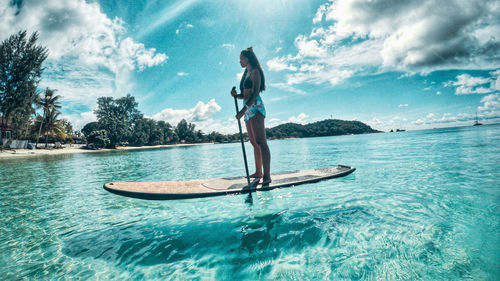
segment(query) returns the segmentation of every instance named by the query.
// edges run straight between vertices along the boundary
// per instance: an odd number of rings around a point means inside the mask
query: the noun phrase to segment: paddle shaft
[[[246,173],[248,186],[251,193],[251,188],[249,173],[248,167],[246,154],[243,137],[241,124],[240,119],[237,119],[239,128],[240,139],[242,147],[243,156],[244,160]],[[238,113],[239,112],[237,100],[236,95],[234,98],[235,103],[236,113]]]

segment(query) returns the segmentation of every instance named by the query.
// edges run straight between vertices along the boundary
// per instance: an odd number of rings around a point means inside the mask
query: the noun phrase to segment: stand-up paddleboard
[[[345,176],[355,171],[354,167],[345,166],[339,165],[340,166],[326,168],[295,171],[276,174],[272,174],[272,183],[263,185],[259,183],[258,179],[253,182],[249,189],[246,177],[242,177],[180,181],[140,182],[118,182],[106,183],[103,187],[109,192],[124,196],[142,199],[153,200],[166,200],[183,199],[246,193],[256,191],[265,191],[277,188],[289,187],[301,184],[317,182],[322,180]]]

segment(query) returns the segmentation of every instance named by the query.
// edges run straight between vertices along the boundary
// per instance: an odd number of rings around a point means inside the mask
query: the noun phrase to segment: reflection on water
[[[0,204],[2,232],[0,236],[0,276],[3,280],[72,278],[116,280],[131,279],[178,279],[257,280],[261,279],[334,280],[453,280],[458,279],[493,280],[500,276],[500,216],[499,185],[500,125],[400,133],[273,141],[269,142],[273,156],[272,169],[277,172],[345,164],[357,167],[357,171],[347,177],[285,189],[241,195],[173,201],[145,201],[117,196],[102,190],[102,183],[112,181],[138,181],[177,180],[244,175],[239,144],[209,145],[152,150],[51,156],[0,160]]]
[[[169,225],[162,221],[151,220],[146,223],[138,221],[117,224],[100,230],[77,233],[64,233],[64,242],[62,253],[70,257],[82,259],[100,259],[118,266],[152,266],[160,264],[173,268],[171,274],[175,273],[175,264],[186,259],[194,259],[191,266],[200,267],[208,266],[206,257],[210,257],[210,265],[225,264],[224,270],[230,272],[232,276],[239,275],[243,278],[252,275],[263,277],[272,270],[272,261],[287,253],[299,254],[311,247],[334,245],[340,243],[334,233],[338,225],[366,215],[361,208],[352,208],[348,210],[325,210],[312,214],[308,212],[295,212],[289,215],[285,212],[244,217],[231,221],[207,221],[202,224],[195,222],[177,225]],[[263,260],[268,264],[262,267]],[[328,234],[332,232],[332,239]]]

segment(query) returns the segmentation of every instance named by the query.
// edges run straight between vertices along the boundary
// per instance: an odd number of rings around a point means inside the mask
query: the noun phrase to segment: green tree
[[[74,133],[73,128],[71,124],[68,120],[64,119],[62,119],[61,122],[62,133],[64,134],[64,141],[68,141],[72,142],[72,137]]]
[[[107,131],[105,130],[94,130],[96,131],[92,131],[87,138],[89,144],[94,144],[96,148],[102,148],[106,147],[110,144],[110,140],[107,135]]]
[[[55,108],[51,108],[47,113],[45,117],[45,131],[44,129],[45,136],[45,148],[47,148],[48,144],[48,137],[50,136],[54,138],[58,135],[59,135],[64,132],[63,124],[60,119],[59,121],[58,118],[59,114],[60,116],[60,112]]]
[[[43,114],[40,124],[37,138],[35,148],[37,145],[45,122],[45,128],[44,132],[48,132],[48,127],[47,123],[49,114],[51,114],[56,117],[59,115],[57,110],[61,108],[59,99],[62,96],[58,95],[54,95],[56,90],[50,89],[47,87],[44,93],[44,97],[39,100],[39,106],[42,108]],[[55,122],[55,119],[50,121]],[[47,148],[47,141],[46,145]],[[46,139],[47,140],[47,136]]]
[[[178,139],[174,132],[173,128],[172,127],[168,122],[162,121],[158,121],[157,124],[158,128],[163,132],[163,139],[162,144],[171,143],[176,143]]]
[[[81,130],[81,131],[86,138],[88,138],[91,132],[92,133],[94,131],[100,130],[99,123],[97,122],[89,122],[91,123],[87,123]]]
[[[129,141],[130,144],[139,146],[146,145],[158,145],[166,143],[166,139],[165,135],[171,134],[171,125],[163,121],[158,122],[154,120],[147,118],[136,119],[131,137]]]
[[[34,107],[32,106],[31,101],[27,100],[24,106],[19,107],[11,113],[10,119],[14,129],[15,127],[15,135],[19,137],[24,136],[22,137],[27,138],[30,132],[30,126],[33,120],[33,116],[36,116],[36,112]]]
[[[23,109],[24,107],[32,107],[37,95],[36,89],[41,77],[43,71],[42,64],[47,57],[48,53],[47,48],[37,44],[38,36],[37,32],[33,33],[28,39],[26,31],[21,31],[5,39],[0,45],[0,112],[4,118],[5,122],[9,120],[12,114],[26,115],[30,115],[32,111]],[[26,118],[16,118],[19,120],[26,120]]]
[[[99,127],[107,131],[111,146],[115,146],[117,144],[122,143],[130,139],[135,123],[142,118],[142,115],[137,108],[138,105],[134,97],[129,94],[127,96],[115,100],[111,97],[104,97],[98,98],[97,105],[98,103],[98,107],[94,112],[97,116]]]
[[[224,142],[228,140],[228,137],[220,133],[216,132],[212,132],[207,136],[207,140],[211,142],[223,143]]]
[[[149,138],[148,145],[157,145],[164,144],[165,142],[165,133],[163,129],[159,126],[157,121],[150,119],[145,118],[143,119],[146,125],[147,125]]]
[[[141,146],[145,145],[149,143],[150,133],[151,129],[148,123],[145,119],[139,119],[138,121],[137,119],[132,130],[131,135],[129,140],[129,144],[136,146]]]
[[[175,129],[175,132],[181,142],[183,139],[185,142],[190,143],[194,142],[196,140],[195,129],[195,125],[191,123],[189,123],[184,119],[182,119],[178,124]]]
[[[199,129],[196,133],[196,139],[195,141],[199,143],[204,142],[208,141],[207,140],[207,138],[205,134],[200,130]]]

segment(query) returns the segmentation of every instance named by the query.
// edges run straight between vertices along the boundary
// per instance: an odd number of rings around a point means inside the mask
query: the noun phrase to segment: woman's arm
[[[234,86],[231,92],[231,94],[234,98],[235,97],[239,99],[243,99],[244,98],[244,94],[243,93],[237,94],[237,92],[235,88]]]

